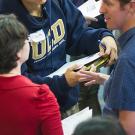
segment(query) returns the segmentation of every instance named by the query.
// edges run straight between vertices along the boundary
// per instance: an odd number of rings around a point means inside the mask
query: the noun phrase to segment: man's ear
[[[135,15],[135,1],[131,0],[131,2],[129,2],[129,10],[132,15]],[[133,2],[132,3],[132,1],[133,1]]]

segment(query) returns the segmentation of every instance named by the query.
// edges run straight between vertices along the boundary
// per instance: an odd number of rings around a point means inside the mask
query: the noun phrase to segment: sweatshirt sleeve
[[[111,36],[113,37],[112,33],[107,29],[102,28],[98,29],[95,29],[86,25],[86,22],[82,14],[73,4],[70,0],[63,0],[61,7],[64,13],[66,21],[66,26],[68,31],[67,32],[67,53],[71,55],[78,55],[82,54],[82,53],[87,55],[95,53],[99,51],[98,46],[98,40],[101,39],[106,36]],[[72,19],[68,19],[72,17]]]
[[[28,68],[26,63],[25,62],[22,66],[22,69],[21,70],[23,75],[27,77],[33,81],[34,83],[41,84],[47,84],[50,88],[52,92],[53,92],[57,99],[59,104],[61,107],[64,106],[65,103],[64,102],[68,97],[68,93],[71,88],[67,83],[67,82],[64,75],[60,76],[53,76],[53,78],[48,77],[44,77],[37,75],[36,75],[32,73],[28,72]]]

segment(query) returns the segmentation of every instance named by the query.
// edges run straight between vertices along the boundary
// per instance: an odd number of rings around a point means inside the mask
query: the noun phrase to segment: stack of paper
[[[100,10],[101,0],[97,1],[97,2],[94,0],[89,0],[83,4],[79,7],[77,8],[82,12],[83,16],[88,17],[95,17],[99,15],[100,15],[99,8]]]
[[[62,75],[66,72],[67,68],[72,67],[70,66],[77,65],[82,66],[88,63],[92,62],[101,57],[98,52],[97,54],[96,52],[96,54],[82,58],[81,59],[70,62],[69,62],[65,64],[60,68],[56,71],[49,75],[47,76],[49,77],[53,77],[55,75],[61,76]]]
[[[86,108],[79,112],[70,116],[67,118],[63,120],[62,121],[62,125],[64,133],[64,135],[72,135],[73,132],[76,127],[79,123],[89,119],[92,117],[92,110],[89,110],[88,106],[87,108]]]

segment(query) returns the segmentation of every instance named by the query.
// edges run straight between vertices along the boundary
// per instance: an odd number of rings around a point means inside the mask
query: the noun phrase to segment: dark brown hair
[[[0,15],[0,74],[7,73],[13,69],[13,68],[17,66],[17,59],[18,61],[17,53],[23,48],[25,40],[26,40],[28,34],[26,29],[23,24],[19,22],[15,16],[16,15],[11,14],[9,15]]]
[[[90,119],[79,124],[76,128],[73,134],[71,135],[127,135],[125,131],[120,123],[116,118],[108,116],[96,116],[98,117],[94,117]]]
[[[130,2],[132,0],[119,0],[121,7],[122,7]]]

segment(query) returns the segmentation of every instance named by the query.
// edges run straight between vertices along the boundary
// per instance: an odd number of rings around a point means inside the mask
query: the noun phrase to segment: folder
[[[100,68],[101,67],[109,60],[109,56],[103,57],[99,55],[99,51],[98,53],[82,58],[71,62],[66,63],[61,67],[57,70],[51,74],[46,77],[51,77],[51,78],[56,75],[60,76],[64,74],[66,72],[67,68],[68,68],[74,65],[78,65],[80,66],[76,69],[74,70],[76,71],[80,70],[82,67],[86,66],[86,70],[90,70],[92,66],[93,63],[96,67],[96,68]]]
[[[106,65],[109,60],[109,56],[105,56],[105,57],[102,56],[100,57],[94,61],[86,64],[83,66],[87,67],[84,69],[88,71],[91,70],[91,69],[93,66],[97,69],[95,70],[98,70],[105,65]]]

